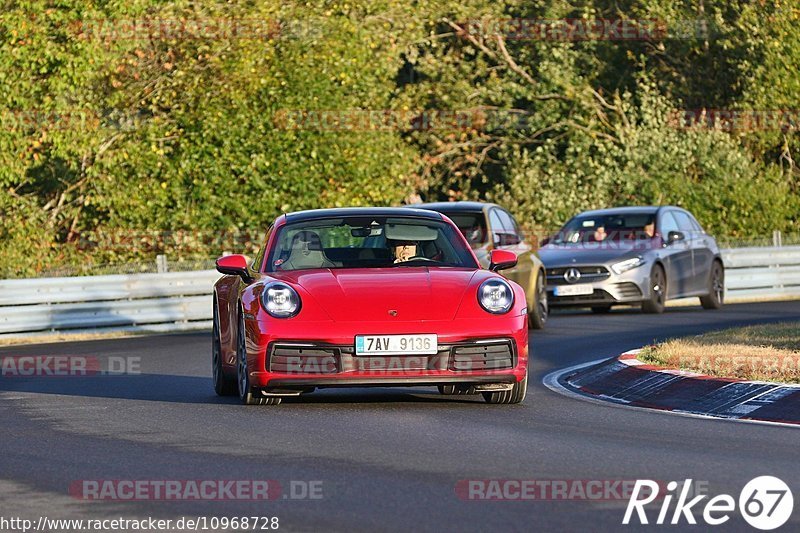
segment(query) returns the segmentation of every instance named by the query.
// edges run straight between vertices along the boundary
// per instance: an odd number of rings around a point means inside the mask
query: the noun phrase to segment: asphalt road
[[[619,530],[626,501],[465,501],[454,490],[460,479],[616,480],[651,479],[662,481],[692,479],[702,482],[710,494],[738,494],[746,482],[759,475],[777,475],[789,484],[800,501],[800,430],[692,418],[594,404],[565,397],[544,388],[541,377],[554,370],[611,355],[657,340],[738,325],[800,318],[800,302],[729,305],[716,313],[695,308],[670,308],[661,317],[620,310],[601,317],[579,312],[556,314],[543,332],[532,332],[533,369],[528,398],[519,406],[491,406],[478,399],[449,399],[430,389],[327,389],[277,406],[249,407],[215,396],[210,385],[209,334],[188,334],[3,348],[0,355],[70,355],[123,358],[140,366],[141,374],[124,376],[4,378],[0,382],[0,511],[3,517],[81,518],[215,516],[278,516],[281,530],[388,531],[460,531]],[[293,481],[321,481],[322,499],[259,501],[83,501],[68,494],[72,482],[86,480],[278,480],[285,489]],[[726,528],[749,529],[735,513]],[[795,513],[786,530],[800,528],[800,511]]]

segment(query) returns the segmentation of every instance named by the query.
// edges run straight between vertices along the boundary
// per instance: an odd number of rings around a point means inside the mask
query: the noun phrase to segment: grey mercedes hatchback
[[[538,253],[546,268],[548,300],[550,306],[590,307],[596,313],[607,312],[615,304],[640,304],[644,312],[662,313],[668,299],[698,297],[704,309],[717,309],[722,306],[724,297],[724,268],[717,243],[688,211],[675,206],[649,206],[645,207],[624,207],[583,212],[569,220],[557,234],[545,240]]]

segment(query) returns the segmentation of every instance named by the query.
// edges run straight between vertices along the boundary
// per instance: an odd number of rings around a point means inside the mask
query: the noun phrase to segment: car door
[[[490,221],[493,227],[493,243],[495,248],[514,252],[519,259],[516,267],[502,272],[503,275],[516,282],[527,290],[530,286],[530,278],[532,269],[531,246],[522,239],[522,235],[516,222],[510,214],[502,209],[495,207],[490,210]]]
[[[679,230],[685,234],[692,252],[692,276],[689,286],[689,291],[694,293],[704,291],[708,282],[711,265],[712,255],[708,252],[708,248],[704,236],[699,230],[699,226],[692,219],[688,213],[680,210],[674,210],[673,214],[678,224]]]
[[[676,297],[691,292],[691,286],[693,282],[693,262],[691,245],[689,241],[691,237],[687,234],[683,240],[669,241],[669,232],[681,232],[673,210],[669,210],[661,213],[658,224],[658,228],[663,240],[663,250],[661,256],[665,261],[667,280],[667,297]]]
[[[696,234],[696,247],[694,250],[694,257],[695,271],[698,278],[699,290],[703,292],[707,291],[712,269],[717,252],[716,242],[712,236],[708,235],[693,215],[687,214],[695,228]]]

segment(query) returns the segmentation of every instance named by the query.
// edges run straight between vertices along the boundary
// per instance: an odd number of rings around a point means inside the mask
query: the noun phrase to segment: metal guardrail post
[[[156,258],[157,273],[164,273],[168,272],[168,268],[167,259],[166,255],[157,255]]]

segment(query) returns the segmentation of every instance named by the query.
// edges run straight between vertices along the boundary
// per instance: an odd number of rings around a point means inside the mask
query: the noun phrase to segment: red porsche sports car
[[[238,394],[244,404],[279,404],[282,398],[310,392],[319,387],[374,386],[437,386],[442,394],[482,394],[488,403],[520,403],[527,390],[528,340],[526,299],[522,287],[495,272],[516,265],[516,255],[506,250],[493,250],[489,270],[482,269],[465,238],[449,218],[437,212],[408,208],[346,208],[305,211],[281,215],[269,229],[260,252],[249,265],[242,255],[228,255],[217,260],[217,270],[225,275],[214,285],[212,358],[214,387],[218,395]]]

